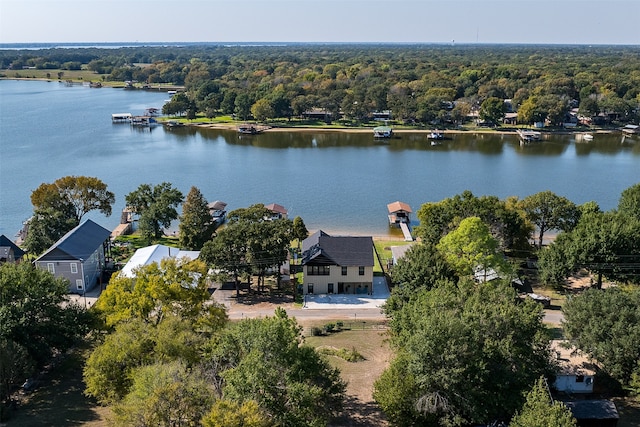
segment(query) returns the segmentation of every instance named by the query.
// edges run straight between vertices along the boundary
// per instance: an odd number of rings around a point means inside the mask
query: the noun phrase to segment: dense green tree
[[[628,215],[634,216],[640,220],[640,182],[624,190],[621,194],[617,208],[619,212]]]
[[[247,319],[232,324],[213,341],[205,359],[217,366],[222,367],[221,374],[224,381],[224,395],[226,399],[238,402],[253,400],[269,415],[276,425],[297,426],[324,426],[342,407],[345,385],[340,378],[337,370],[333,368],[311,347],[302,344],[301,330],[294,319],[289,318],[284,310],[278,309],[275,316],[261,319]]]
[[[53,354],[64,352],[80,341],[93,326],[92,316],[83,308],[69,301],[67,284],[65,280],[56,278],[47,271],[35,268],[28,263],[14,264],[0,264],[0,358],[3,362],[0,367],[0,402],[5,400],[17,380],[24,381],[24,375],[31,375],[34,369],[41,368],[49,362]],[[23,378],[17,378],[18,374],[22,374]]]
[[[541,280],[548,284],[561,285],[568,276],[583,268],[596,275],[596,286],[600,289],[604,276],[611,280],[627,281],[635,283],[640,282],[640,269],[638,265],[640,258],[640,219],[615,212],[597,212],[583,215],[575,228],[570,233],[561,233],[550,247],[540,253],[539,267]]]
[[[521,411],[516,414],[511,421],[510,427],[577,427],[577,421],[573,416],[571,410],[559,401],[552,401],[546,382],[544,378],[540,378],[536,382],[534,386],[527,395],[525,403]]]
[[[86,386],[86,393],[94,397],[102,404],[109,405],[119,402],[129,394],[134,381],[134,373],[139,368],[157,363],[168,363],[175,361],[194,367],[200,359],[200,350],[210,335],[197,332],[192,322],[174,317],[168,317],[156,326],[135,318],[119,323],[111,334],[107,335],[102,343],[96,347],[87,360],[83,373]]]
[[[196,425],[211,408],[215,399],[215,389],[196,371],[190,370],[186,365],[178,361],[166,363],[157,363],[138,368],[133,370],[130,391],[124,398],[113,407],[114,419],[114,425],[125,427],[133,425],[143,427],[188,427]]]
[[[179,242],[181,248],[191,250],[200,250],[204,245],[208,241],[212,238],[215,232],[216,225],[210,212],[206,200],[198,188],[192,187],[185,200],[182,207],[183,209],[180,219],[179,230]]]
[[[438,420],[420,425],[447,425],[456,426],[510,419],[523,402],[523,394],[535,380],[549,370],[548,336],[542,321],[542,308],[532,301],[518,302],[515,291],[505,284],[478,286],[464,281],[457,284],[442,284],[430,290],[423,290],[391,318],[392,343],[397,352],[396,357],[375,386],[375,396],[385,412],[389,410],[401,415],[394,425],[410,425],[424,419]],[[406,378],[410,379],[406,386],[398,384]]]
[[[275,117],[275,111],[272,106],[269,100],[263,98],[256,101],[251,107],[251,113],[254,118],[258,121],[263,122],[267,120]]]
[[[115,194],[107,190],[107,185],[97,178],[93,177],[79,176],[66,176],[56,180],[51,184],[42,183],[31,195],[31,201],[35,210],[48,209],[46,208],[60,209],[72,212],[76,224],[79,224],[86,213],[97,210],[107,216],[111,215],[112,210],[112,206],[115,201]]]
[[[614,378],[624,384],[628,384],[632,378],[633,371],[638,372],[638,360],[640,360],[640,314],[640,290],[636,287],[625,289],[614,287],[603,290],[589,289],[581,294],[568,299],[563,308],[564,319],[563,328],[568,339],[578,348],[597,361],[600,366]]]
[[[115,195],[107,189],[107,185],[97,178],[82,176],[65,176],[51,183],[43,183],[31,193],[31,201],[35,211],[29,222],[29,232],[25,241],[25,246],[30,253],[39,254],[80,223],[86,213],[96,210],[108,216],[112,213],[112,206],[115,201]]]
[[[434,245],[426,244],[414,244],[397,263],[391,270],[391,280],[394,285],[390,296],[384,306],[385,312],[391,316],[394,311],[401,309],[403,305],[417,295],[419,289],[431,289],[443,280],[457,281],[457,275]]]
[[[207,413],[202,420],[203,427],[273,427],[275,424],[258,405],[256,401],[252,400],[248,400],[240,403],[223,399],[220,399],[215,402],[210,412]]]
[[[478,217],[469,217],[462,220],[457,228],[442,238],[438,244],[437,248],[449,265],[461,276],[472,276],[477,269],[483,271],[494,270],[500,273],[508,273],[509,268],[503,257],[498,250],[498,241],[491,236],[488,226]]]
[[[519,206],[525,213],[528,220],[536,226],[538,231],[538,244],[541,249],[545,232],[552,230],[570,231],[576,226],[580,217],[580,211],[576,205],[565,197],[559,196],[550,191],[544,191],[526,197],[520,202]]]
[[[241,92],[235,97],[234,108],[234,113],[242,120],[246,120],[250,117],[251,113],[251,109],[252,103],[251,97],[245,92]]]
[[[421,206],[417,213],[420,224],[414,228],[416,233],[424,242],[437,244],[444,235],[456,228],[461,220],[467,217],[474,216],[481,218],[483,222],[489,226],[492,234],[498,241],[502,249],[520,249],[527,248],[531,229],[517,209],[493,196],[486,196],[476,197],[469,190],[438,202],[426,203]]]
[[[107,326],[112,326],[124,321],[134,318],[157,324],[161,322],[165,316],[173,315],[193,319],[197,319],[203,316],[224,319],[224,313],[220,307],[208,304],[209,297],[206,265],[198,260],[177,259],[167,258],[158,263],[154,263],[142,267],[137,270],[134,278],[125,277],[119,274],[113,276],[105,290],[94,306],[95,310],[104,318]]]
[[[505,109],[504,102],[502,99],[495,97],[490,97],[483,101],[480,107],[479,114],[480,119],[493,124],[496,125],[500,124],[505,116]]]
[[[183,201],[183,194],[168,182],[164,182],[154,186],[147,184],[142,184],[134,191],[125,196],[127,205],[139,216],[139,230],[146,239],[157,238],[161,237],[162,233],[162,227],[168,228],[173,220],[178,218],[177,206]]]

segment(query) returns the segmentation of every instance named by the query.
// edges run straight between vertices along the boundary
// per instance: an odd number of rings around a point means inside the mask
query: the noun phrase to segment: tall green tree
[[[156,325],[135,318],[119,323],[111,333],[107,335],[102,343],[96,347],[87,360],[83,373],[87,394],[96,398],[101,404],[110,405],[120,402],[131,392],[134,381],[134,375],[137,369],[157,363],[179,362],[191,367],[199,364],[202,348],[212,334],[203,332],[197,328],[197,324],[189,320],[171,316]]]
[[[153,263],[137,269],[134,279],[117,274],[113,276],[105,290],[94,306],[95,310],[105,321],[106,325],[110,327],[133,318],[156,324],[160,323],[164,317],[172,315],[190,319],[197,319],[203,317],[225,318],[223,308],[208,303],[209,296],[207,278],[207,267],[202,261],[194,260],[166,258],[159,263]]]
[[[518,206],[525,212],[527,219],[533,223],[537,228],[538,232],[538,245],[541,249],[543,242],[544,234],[550,230],[554,230],[569,231],[576,226],[580,217],[580,210],[575,204],[566,198],[558,195],[550,191],[544,191],[529,196],[523,199]]]
[[[635,287],[624,289],[614,287],[603,290],[591,289],[569,299],[563,307],[564,320],[563,328],[568,339],[578,348],[597,361],[604,370],[623,384],[628,384],[634,373],[640,374],[640,367],[637,362],[640,358],[640,316],[640,290]]]
[[[39,369],[49,362],[53,354],[64,352],[82,340],[86,334],[93,326],[93,317],[82,307],[69,301],[67,284],[65,280],[56,278],[47,271],[35,268],[28,263],[14,264],[0,264],[0,358],[3,362],[0,371],[0,401],[4,401],[17,380],[24,382],[25,376],[33,373],[32,369]],[[22,374],[23,378],[17,378],[17,374]],[[19,356],[22,360],[15,360]]]
[[[82,176],[65,176],[51,183],[43,183],[31,193],[31,201],[35,211],[29,222],[29,231],[24,246],[32,253],[36,254],[40,253],[49,247],[70,230],[79,225],[86,213],[97,210],[107,216],[111,216],[112,206],[115,201],[115,194],[107,190],[107,185],[97,178]]]
[[[137,190],[130,193],[125,197],[127,205],[139,216],[139,227],[142,234],[146,239],[157,238],[161,237],[162,233],[162,227],[168,228],[173,220],[178,218],[177,208],[183,199],[182,193],[168,182],[164,182],[155,186],[144,184],[140,185]]]
[[[618,211],[621,213],[633,216],[640,219],[640,182],[624,190],[621,194],[618,205]]]
[[[111,215],[112,210],[112,206],[115,201],[115,194],[107,190],[107,185],[99,179],[94,177],[78,176],[67,176],[58,179],[51,184],[42,183],[31,195],[31,202],[36,210],[50,208],[58,209],[61,207],[68,207],[65,211],[70,210],[77,224],[79,224],[86,213],[97,210],[107,216]]]
[[[345,385],[339,376],[339,372],[328,364],[314,349],[302,343],[301,330],[294,319],[289,318],[284,310],[278,309],[275,316],[261,319],[248,319],[234,323],[213,341],[205,359],[217,366],[223,367],[221,375],[224,380],[224,395],[226,399],[238,402],[253,400],[271,417],[276,425],[299,426],[324,426],[341,409],[344,398]]]
[[[503,256],[499,253],[497,240],[491,236],[488,226],[479,217],[469,217],[462,220],[457,228],[442,238],[436,247],[451,267],[461,276],[472,276],[477,269],[484,271],[493,270],[502,273],[509,273],[508,265],[505,261]]]
[[[521,410],[511,419],[510,427],[547,427],[551,426],[558,427],[577,427],[577,421],[573,416],[571,410],[559,401],[552,401],[547,385],[544,378],[540,378],[536,382],[533,388],[528,392],[525,403]]]
[[[392,425],[440,425],[459,426],[492,422],[496,420],[508,420],[523,403],[523,394],[537,378],[549,371],[548,335],[543,324],[541,307],[532,301],[518,303],[515,291],[505,284],[479,286],[462,280],[458,285],[442,284],[430,290],[424,290],[391,317],[392,344],[396,351],[396,357],[375,386],[374,397],[381,405],[385,413],[403,415],[398,419],[391,419]],[[405,378],[409,381],[405,386],[399,385]]]
[[[443,236],[457,227],[462,219],[473,216],[481,218],[483,222],[489,226],[492,234],[499,242],[502,249],[525,249],[529,247],[528,240],[532,230],[518,210],[509,204],[493,196],[485,196],[477,197],[471,192],[467,190],[460,194],[437,202],[426,203],[421,206],[417,213],[420,224],[414,228],[416,233],[425,243],[437,244]]]
[[[480,107],[479,114],[480,119],[496,125],[501,123],[505,116],[505,109],[504,102],[502,99],[495,97],[490,97],[483,101]]]
[[[604,277],[624,282],[640,283],[640,268],[638,264],[640,257],[640,220],[634,217],[614,212],[596,212],[583,215],[575,229],[568,233],[561,233],[549,248],[541,252],[539,262],[540,277],[546,283],[556,285],[562,285],[567,277],[582,268],[587,270],[596,276],[596,286],[600,289]]]
[[[143,427],[188,427],[196,425],[212,407],[216,396],[214,388],[196,370],[192,370],[179,360],[166,363],[158,363],[140,367],[132,372],[132,382],[129,393],[113,407],[114,419],[114,425],[124,427],[133,425]]]
[[[208,241],[212,238],[215,232],[216,225],[208,208],[206,200],[200,191],[197,187],[192,187],[185,200],[182,206],[183,210],[180,218],[179,231],[179,242],[181,248],[191,250],[200,250],[204,245]]]
[[[391,270],[391,280],[394,285],[390,295],[385,304],[384,308],[387,315],[393,316],[393,312],[401,309],[403,305],[417,295],[420,289],[430,289],[436,286],[442,281],[457,281],[458,277],[441,252],[433,244],[425,243],[423,244],[414,244],[397,263]]]

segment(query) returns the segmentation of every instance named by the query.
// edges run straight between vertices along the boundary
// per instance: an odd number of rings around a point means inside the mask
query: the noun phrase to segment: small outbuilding
[[[617,427],[619,416],[615,405],[613,401],[605,399],[599,399],[597,400],[583,400],[567,401],[563,402],[571,411],[577,422],[578,427]]]

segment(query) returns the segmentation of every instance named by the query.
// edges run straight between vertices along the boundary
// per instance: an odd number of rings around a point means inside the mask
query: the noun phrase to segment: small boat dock
[[[525,143],[536,142],[541,140],[541,132],[521,129],[517,129],[517,133],[520,137],[521,143]]]
[[[265,131],[265,130],[269,128],[265,126],[259,126],[251,124],[245,124],[238,126],[237,130],[239,134],[244,135],[254,135],[259,134]]]
[[[410,218],[412,211],[409,205],[399,201],[387,204],[388,212],[388,218],[390,226],[399,226],[404,236],[405,241],[414,241],[413,237],[411,233]]]
[[[393,131],[391,127],[387,126],[378,126],[373,129],[374,134],[374,138],[391,138],[393,135]]]

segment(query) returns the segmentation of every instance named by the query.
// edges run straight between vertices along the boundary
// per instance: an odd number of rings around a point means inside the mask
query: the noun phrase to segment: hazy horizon
[[[160,43],[176,39],[183,43],[314,43],[471,44],[640,45],[637,19],[640,14],[640,0],[610,0],[606,2],[590,0],[400,0],[389,2],[378,0],[236,0],[185,0],[179,3],[161,0],[0,0],[0,44],[31,43]]]

